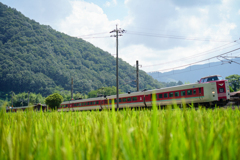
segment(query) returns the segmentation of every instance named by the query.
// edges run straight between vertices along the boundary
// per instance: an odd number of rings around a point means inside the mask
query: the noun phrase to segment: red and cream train
[[[153,95],[156,95],[156,101],[157,105],[162,106],[168,105],[173,103],[180,104],[182,103],[182,99],[184,99],[186,104],[191,103],[203,105],[212,106],[216,104],[219,105],[225,105],[229,101],[230,97],[229,85],[227,80],[223,80],[221,76],[217,75],[212,75],[214,76],[202,77],[198,83],[188,84],[171,87],[164,88],[152,90],[146,90],[139,92],[128,93],[119,95],[119,108],[134,107],[152,107],[152,101]],[[112,108],[112,99],[116,104],[116,95],[112,95],[108,96],[93,98],[85,99],[70,101],[66,101],[62,103],[58,110],[66,111],[89,110],[94,110],[98,109],[100,110],[104,108]]]

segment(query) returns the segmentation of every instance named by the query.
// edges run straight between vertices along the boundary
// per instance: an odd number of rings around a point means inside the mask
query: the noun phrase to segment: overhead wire
[[[126,34],[130,34],[134,35],[145,36],[153,37],[164,38],[179,39],[186,40],[203,41],[219,42],[229,42],[231,41],[222,40],[206,39],[201,38],[197,37],[188,37],[184,36],[172,35],[161,34],[153,33],[140,32],[132,31],[127,30]]]
[[[184,65],[183,65],[176,67],[165,69],[154,71],[149,71],[152,72],[157,72],[164,71],[173,70],[178,68],[182,68],[193,65],[199,63],[206,61],[211,59],[216,58],[223,55],[236,51],[240,49],[240,48],[239,48],[232,50],[218,55],[216,56],[211,57],[206,59],[191,63]]]
[[[98,33],[94,33],[86,35],[76,36],[79,37],[83,37],[96,35],[103,34],[108,34],[108,32],[102,32]]]
[[[228,45],[237,42],[235,41],[228,43],[224,45],[216,47],[216,48],[211,49],[207,51],[202,52],[186,57],[170,61],[160,63],[151,65],[142,66],[143,68],[145,67],[149,67],[162,65],[166,64],[173,63],[181,61],[185,60],[183,61],[185,61],[189,59],[198,57],[203,56],[207,54],[217,52],[217,51],[232,47],[237,45],[239,44],[236,44],[229,46],[226,45]],[[223,47],[226,46],[228,46],[227,47]]]
[[[77,38],[87,39],[100,38],[111,38],[108,36],[100,36],[98,37],[79,37]]]
[[[164,75],[158,76],[160,75],[156,76],[151,76],[154,78],[165,77],[169,77],[173,75],[185,73],[194,71],[208,68],[219,66],[224,65],[229,63],[225,63],[223,64],[219,64],[205,67],[194,69],[192,69],[187,71],[177,72],[173,72],[171,75],[170,73],[166,75]],[[236,62],[240,62],[240,61],[236,61]],[[155,72],[158,73],[160,72]]]

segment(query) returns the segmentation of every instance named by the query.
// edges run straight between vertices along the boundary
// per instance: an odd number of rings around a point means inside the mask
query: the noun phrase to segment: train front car
[[[216,104],[222,106],[227,104],[230,99],[230,94],[229,85],[228,81],[223,79],[220,75],[214,75],[210,76],[204,77],[198,82],[201,83],[211,83],[216,86],[216,89],[213,91],[212,92],[216,94],[217,98],[217,101],[213,102]]]
[[[151,91],[146,91],[145,95],[146,105],[151,107],[152,103],[152,93],[155,93],[156,97],[156,102],[158,106],[164,106],[173,104],[177,104],[181,106],[184,102],[186,104],[190,104],[192,103],[198,105],[211,105],[211,102],[216,101],[218,100],[216,96],[212,95],[214,94],[211,89],[213,88],[215,90],[217,89],[211,86],[213,85],[209,83],[202,84],[197,83],[182,85],[177,86],[164,88],[158,89]]]

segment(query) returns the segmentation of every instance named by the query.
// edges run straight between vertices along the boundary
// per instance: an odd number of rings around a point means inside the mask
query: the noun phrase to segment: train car
[[[199,83],[212,83],[216,82],[217,92],[216,91],[218,98],[218,103],[220,104],[224,104],[228,101],[230,100],[230,92],[229,85],[228,81],[223,79],[220,75],[214,75],[210,76],[204,77],[200,79]]]
[[[171,87],[164,88],[151,90],[144,90],[140,92],[127,93],[119,95],[119,108],[134,107],[151,107],[152,105],[153,96],[155,96],[156,102],[158,106],[164,106],[175,103],[178,104],[182,104],[182,100],[183,98],[186,104],[193,103],[199,105],[211,106],[220,105],[224,105],[229,101],[230,97],[229,85],[227,80],[215,79],[221,76],[213,76],[203,77],[198,83],[188,84]],[[93,98],[63,102],[58,110],[66,111],[89,110],[94,110],[98,109],[100,110],[104,108],[112,108],[112,103],[116,104],[116,95],[112,95],[110,96]]]
[[[35,111],[40,111],[42,108],[42,111],[47,111],[47,107],[44,103],[43,105],[39,103],[40,104],[36,104],[32,106],[28,106],[16,107],[6,107],[6,112],[10,112],[25,111],[27,109],[31,109]]]

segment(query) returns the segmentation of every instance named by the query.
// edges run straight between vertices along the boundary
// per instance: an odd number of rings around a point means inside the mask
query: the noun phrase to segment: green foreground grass
[[[216,109],[212,110],[208,109],[171,109],[159,110],[155,107],[151,110],[128,110],[117,111],[113,110],[109,111],[77,112],[36,112],[32,111],[12,113],[5,113],[4,109],[0,113],[0,159],[12,159],[16,160],[21,159],[25,160],[30,159],[65,159],[69,160],[74,159],[100,159],[104,160],[109,159],[135,159],[139,160],[144,159],[182,159],[186,160],[199,159],[224,159],[228,160],[233,159],[239,159],[240,155],[240,114],[239,110],[225,109]]]

